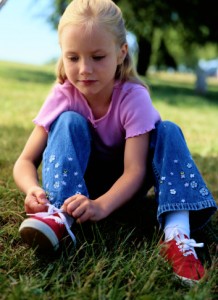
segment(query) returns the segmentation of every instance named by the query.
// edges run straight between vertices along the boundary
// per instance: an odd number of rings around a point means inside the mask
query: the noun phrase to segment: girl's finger
[[[73,196],[72,196],[68,198],[64,201],[63,206],[66,205],[67,205],[73,201],[75,201],[77,199],[77,195]]]
[[[92,221],[92,215],[90,210],[86,210],[86,211],[77,218],[76,217],[76,222],[80,224],[81,223],[88,221]]]
[[[42,190],[40,192],[40,190],[36,192],[35,195],[39,203],[44,204],[48,202],[48,200],[45,192]]]
[[[70,204],[63,204],[65,205],[61,208],[64,210],[70,215],[72,215],[72,214],[75,210],[76,209],[81,205],[80,201],[74,201],[72,202],[68,203]]]
[[[72,213],[72,216],[77,219],[78,218],[79,218],[86,212],[86,208],[82,205],[78,206]]]

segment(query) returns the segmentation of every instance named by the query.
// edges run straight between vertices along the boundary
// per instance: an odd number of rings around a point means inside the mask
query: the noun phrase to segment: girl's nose
[[[90,61],[88,60],[82,60],[80,63],[80,74],[82,75],[91,74],[92,72],[92,66]]]

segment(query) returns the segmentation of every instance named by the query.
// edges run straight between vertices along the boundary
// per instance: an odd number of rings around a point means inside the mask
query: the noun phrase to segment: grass
[[[53,83],[54,79],[52,68],[48,66],[39,67],[12,63],[0,62],[0,109],[1,113],[0,124],[0,249],[1,256],[0,263],[0,299],[18,300],[33,299],[47,299],[98,300],[110,299],[119,300],[123,299],[146,300],[166,299],[205,300],[215,299],[217,294],[217,272],[216,265],[217,261],[214,254],[214,247],[207,248],[211,258],[210,262],[205,261],[209,266],[207,276],[200,284],[191,288],[185,287],[173,280],[171,271],[158,255],[157,242],[160,236],[159,232],[155,231],[153,236],[148,239],[141,229],[136,229],[127,222],[106,220],[97,224],[78,226],[76,233],[78,240],[78,245],[76,249],[67,240],[63,247],[63,251],[54,257],[43,257],[38,255],[32,250],[26,248],[21,241],[18,232],[18,228],[25,216],[23,208],[23,195],[16,187],[13,181],[12,174],[13,165],[21,151],[27,138],[33,127],[32,120],[38,111]],[[214,197],[218,202],[218,174],[217,170],[218,160],[217,120],[218,94],[217,81],[209,79],[208,93],[204,96],[196,95],[193,88],[194,84],[194,76],[188,75],[159,73],[149,75],[147,79],[149,83],[154,104],[161,113],[163,119],[169,119],[178,123],[183,130],[192,153]],[[214,215],[213,222],[216,230],[218,224]]]

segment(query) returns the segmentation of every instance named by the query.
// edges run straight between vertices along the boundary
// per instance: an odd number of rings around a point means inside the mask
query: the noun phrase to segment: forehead
[[[101,26],[96,24],[91,26],[83,25],[68,25],[63,28],[60,38],[60,41],[62,48],[75,48],[73,49],[85,48],[110,48],[115,46],[115,39],[113,35],[103,26]]]

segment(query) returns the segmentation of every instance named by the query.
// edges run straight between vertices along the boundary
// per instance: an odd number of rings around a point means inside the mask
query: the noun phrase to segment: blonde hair
[[[67,7],[60,20],[58,27],[58,31],[59,41],[61,41],[61,34],[65,26],[70,25],[85,25],[87,30],[91,30],[92,26],[95,24],[101,25],[111,32],[115,38],[115,41],[119,47],[127,43],[126,34],[125,23],[120,9],[113,1],[109,0],[73,0]],[[130,81],[141,84],[145,86],[144,82],[140,79],[134,67],[133,63],[132,58],[128,50],[127,54],[122,64],[118,65],[116,70],[115,77],[116,80],[125,81]],[[67,79],[65,71],[62,57],[60,57],[56,67],[56,71],[57,81],[62,84]]]

